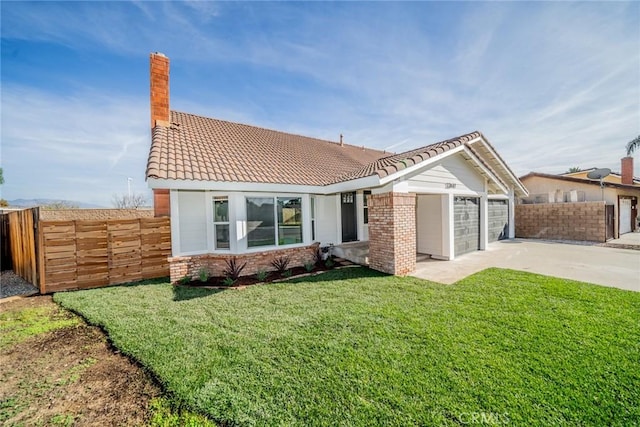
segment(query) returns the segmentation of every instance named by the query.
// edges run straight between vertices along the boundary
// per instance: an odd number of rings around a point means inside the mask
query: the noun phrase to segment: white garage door
[[[623,234],[631,232],[631,199],[619,199],[619,206],[620,210],[619,215],[619,234]]]

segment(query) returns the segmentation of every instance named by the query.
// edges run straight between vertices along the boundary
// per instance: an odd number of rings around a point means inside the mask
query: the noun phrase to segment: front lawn
[[[450,425],[478,423],[528,425],[630,425],[640,422],[640,294],[528,273],[497,269],[485,270],[454,285],[443,285],[415,279],[384,276],[364,268],[351,268],[290,282],[223,291],[175,287],[168,284],[133,285],[55,294],[55,300],[103,327],[119,349],[140,361],[158,377],[177,404],[201,412],[217,422],[232,425]]]

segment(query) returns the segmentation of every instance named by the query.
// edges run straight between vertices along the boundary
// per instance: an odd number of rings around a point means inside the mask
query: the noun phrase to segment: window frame
[[[304,235],[305,223],[305,211],[304,206],[305,202],[305,198],[303,194],[271,193],[266,194],[256,193],[243,194],[244,204],[244,220],[248,225],[249,219],[249,214],[247,206],[248,200],[253,199],[271,199],[273,203],[274,244],[258,246],[250,246],[249,231],[246,232],[245,252],[249,253],[282,248],[292,248],[304,246],[306,244]],[[300,224],[300,236],[301,240],[299,243],[279,244],[280,234],[279,229],[281,225],[279,222],[278,211],[278,199],[300,199],[300,213],[301,217]]]
[[[212,220],[213,228],[212,232],[213,236],[213,250],[218,251],[229,252],[231,249],[231,206],[230,199],[228,195],[214,195],[211,197],[212,205]],[[216,200],[226,200],[227,204],[227,216],[226,221],[216,221]],[[228,229],[228,235],[227,246],[226,248],[218,247],[218,243],[217,228],[218,225],[226,225]]]
[[[363,223],[365,226],[368,225],[369,213],[368,205],[367,196],[372,194],[371,190],[363,190]]]

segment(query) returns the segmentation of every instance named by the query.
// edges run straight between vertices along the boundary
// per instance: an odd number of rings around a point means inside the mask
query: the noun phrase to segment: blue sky
[[[128,176],[136,192],[147,192],[144,174],[150,140],[149,117],[149,52],[161,51],[171,59],[171,109],[333,140],[344,134],[345,142],[400,152],[480,129],[519,176],[531,171],[560,173],[573,166],[619,168],[625,144],[640,133],[640,2],[410,2],[307,3],[157,2],[1,2],[2,141],[0,162],[4,170],[3,198],[45,198],[73,200],[110,206],[113,194],[126,194]],[[640,176],[640,157],[636,154],[635,174]]]

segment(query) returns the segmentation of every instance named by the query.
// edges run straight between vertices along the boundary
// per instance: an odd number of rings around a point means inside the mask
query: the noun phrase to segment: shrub
[[[198,276],[200,281],[203,282],[207,282],[209,278],[209,273],[207,269],[203,267],[199,269]]]
[[[271,264],[280,275],[282,276],[287,269],[288,266],[290,262],[290,257],[288,256],[282,256],[277,258],[276,258],[271,261]]]
[[[313,269],[315,265],[315,262],[312,261],[308,261],[304,263],[304,267],[307,272],[311,272]]]
[[[325,266],[330,269],[334,266],[335,263],[334,262],[331,258],[327,258],[326,263],[325,261]]]
[[[286,278],[291,277],[292,273],[292,270],[290,269],[287,270],[282,273],[282,276]]]
[[[225,277],[222,282],[224,286],[229,286],[227,287],[233,286],[236,280],[231,278],[232,277]]]
[[[191,281],[191,277],[188,275],[186,275],[184,276],[178,280],[178,283],[182,285],[186,285],[190,283]]]
[[[261,269],[257,271],[255,275],[257,280],[258,280],[261,282],[262,282],[268,277],[269,273],[269,272],[263,269]]]
[[[226,260],[226,267],[223,272],[226,278],[231,278],[234,282],[239,278],[242,271],[246,267],[247,261],[240,265],[236,257],[231,258]]]
[[[323,253],[327,252],[326,247],[322,248],[318,246],[315,251],[313,255],[313,260],[315,264],[319,267],[323,266]]]

